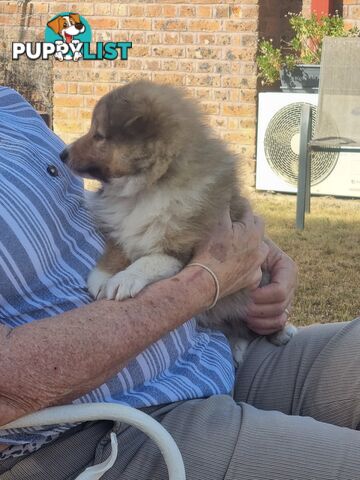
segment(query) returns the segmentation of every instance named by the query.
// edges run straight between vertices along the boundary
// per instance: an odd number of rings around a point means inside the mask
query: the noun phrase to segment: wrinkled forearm
[[[27,413],[52,405],[67,403],[101,384],[117,372],[133,358],[147,347],[194,315],[205,309],[211,303],[214,292],[214,287],[211,277],[201,269],[192,268],[184,270],[174,277],[149,286],[135,298],[120,302],[101,300],[54,317],[41,320],[11,330],[6,327],[0,327],[0,426]]]

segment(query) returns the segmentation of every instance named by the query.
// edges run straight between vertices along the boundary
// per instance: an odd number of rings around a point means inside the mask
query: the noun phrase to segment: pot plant
[[[259,75],[263,85],[271,85],[280,80],[282,91],[317,91],[319,78],[322,43],[325,36],[342,37],[354,37],[360,35],[360,30],[356,27],[349,29],[345,28],[344,20],[338,13],[319,17],[314,13],[309,17],[305,17],[301,14],[290,13],[287,15],[294,37],[288,42],[282,42],[279,49],[275,47],[272,40],[261,39],[259,42],[257,60]]]

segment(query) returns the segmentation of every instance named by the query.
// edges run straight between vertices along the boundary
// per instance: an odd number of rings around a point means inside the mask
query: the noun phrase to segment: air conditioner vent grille
[[[267,160],[272,169],[287,182],[293,185],[297,184],[298,174],[299,148],[301,114],[303,102],[294,102],[282,108],[273,116],[268,125],[265,134],[264,142],[265,154]],[[333,170],[337,162],[339,155],[337,152],[312,152],[311,171],[311,184],[315,185],[323,181]],[[314,131],[316,112],[316,107],[311,104],[313,123],[312,121],[313,136]]]

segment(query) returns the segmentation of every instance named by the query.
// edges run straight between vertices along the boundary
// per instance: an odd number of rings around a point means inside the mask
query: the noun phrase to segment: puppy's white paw
[[[144,276],[134,272],[130,272],[127,270],[118,273],[108,280],[106,287],[106,298],[120,301],[131,297],[135,297],[142,289],[150,283]]]
[[[285,345],[287,344],[292,337],[296,334],[298,330],[297,329],[294,325],[290,324],[287,324],[284,329],[274,334],[269,336],[269,339],[271,343],[278,346]]]
[[[108,281],[112,275],[97,268],[94,268],[90,273],[87,282],[87,286],[90,293],[94,299],[98,299],[105,298],[105,289]]]
[[[243,338],[239,338],[232,346],[232,350],[233,358],[235,365],[236,369],[237,368],[243,363],[245,355],[245,353],[249,344],[249,340]]]

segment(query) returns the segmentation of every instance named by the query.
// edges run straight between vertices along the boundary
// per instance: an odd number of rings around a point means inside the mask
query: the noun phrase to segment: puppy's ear
[[[68,16],[73,19],[76,24],[81,23],[80,16],[80,15],[76,13],[72,13]]]
[[[131,136],[139,136],[148,138],[156,136],[157,128],[157,122],[153,117],[150,112],[145,112],[137,113],[132,116],[124,123],[123,127],[127,134]]]
[[[60,34],[63,24],[64,21],[62,16],[61,15],[52,20],[47,23],[47,26],[53,30],[56,34]]]

